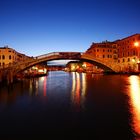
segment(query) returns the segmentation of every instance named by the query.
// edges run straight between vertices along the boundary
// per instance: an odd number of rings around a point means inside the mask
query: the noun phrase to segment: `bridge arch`
[[[89,55],[79,52],[54,52],[52,53],[46,54],[38,56],[28,60],[21,62],[18,63],[12,66],[13,70],[14,68],[15,73],[17,73],[31,67],[40,63],[47,62],[45,61],[58,60],[82,60],[88,62],[89,62],[98,66],[103,69],[108,71],[112,71],[115,72],[109,63],[102,62],[101,60],[96,59],[93,57]]]

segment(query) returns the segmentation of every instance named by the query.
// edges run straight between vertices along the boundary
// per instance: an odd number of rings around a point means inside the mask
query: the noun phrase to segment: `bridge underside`
[[[81,59],[81,61],[87,62],[97,66],[102,69],[106,71],[113,72],[115,72],[113,70],[105,65],[95,61],[86,59]]]
[[[77,60],[85,62],[88,62],[97,66],[100,68],[101,68],[106,71],[112,72],[114,71],[110,68],[106,66],[105,65],[95,61],[87,59],[82,58],[78,57],[80,58],[76,58],[72,57],[74,58],[70,57],[69,58],[63,57],[59,58],[61,57],[57,58],[51,58],[49,59],[45,58],[47,59],[42,59],[38,61],[34,61],[34,62],[29,64],[24,67],[24,66],[20,68],[17,72],[20,72],[25,70],[33,66],[44,62],[56,60]]]

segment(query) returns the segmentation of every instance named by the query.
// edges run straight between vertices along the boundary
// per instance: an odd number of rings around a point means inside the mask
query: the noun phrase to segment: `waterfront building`
[[[97,43],[93,43],[90,47],[86,52],[86,54],[88,54],[92,56],[96,59],[98,59],[102,61],[103,62],[109,62],[107,61],[113,62],[111,63],[117,62],[117,44],[113,42],[103,41],[105,42]]]
[[[140,34],[134,34],[134,35],[124,38],[120,40],[115,41],[116,45],[117,43],[118,55],[118,64],[120,65],[121,69],[121,71],[126,72],[136,71],[134,72],[140,71]]]
[[[29,57],[24,54],[22,54],[13,49],[8,47],[9,46],[3,46],[5,47],[0,47],[0,67],[5,67],[13,63],[14,63],[25,60],[29,58],[31,57]]]
[[[107,62],[112,63],[112,66],[117,67],[117,71],[120,72],[140,72],[140,34],[134,34],[134,35],[118,40],[112,42],[106,41],[99,43],[93,43],[90,47],[86,52],[86,54],[88,54],[92,56],[96,59],[103,61],[101,62],[109,63]]]

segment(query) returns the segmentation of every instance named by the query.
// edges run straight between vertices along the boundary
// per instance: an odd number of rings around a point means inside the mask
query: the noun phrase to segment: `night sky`
[[[77,51],[82,52],[89,48],[92,42],[99,42],[107,40],[112,41],[126,37],[136,33],[140,33],[140,0],[0,0],[0,46],[8,45],[18,51],[27,55],[32,56],[36,56],[47,53],[51,52],[64,51]]]

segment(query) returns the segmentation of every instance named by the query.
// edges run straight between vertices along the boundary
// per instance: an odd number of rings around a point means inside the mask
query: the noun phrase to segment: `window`
[[[9,55],[9,59],[11,59],[11,55]]]
[[[0,58],[1,60],[1,56],[0,54]]]
[[[133,50],[133,55],[136,55],[135,50]]]
[[[97,52],[99,52],[99,49],[97,49]]]
[[[109,54],[108,57],[109,59]]]
[[[125,59],[123,59],[123,62],[125,62]]]
[[[0,65],[1,67],[1,62]]]
[[[130,62],[130,58],[128,58],[128,62]]]
[[[120,63],[120,60],[118,60],[118,63]]]
[[[103,48],[103,53],[105,51]]]
[[[2,59],[5,59],[5,57],[6,56],[2,55]]]
[[[105,55],[103,55],[103,58],[105,58]]]
[[[128,55],[129,57],[129,53],[128,51]]]

